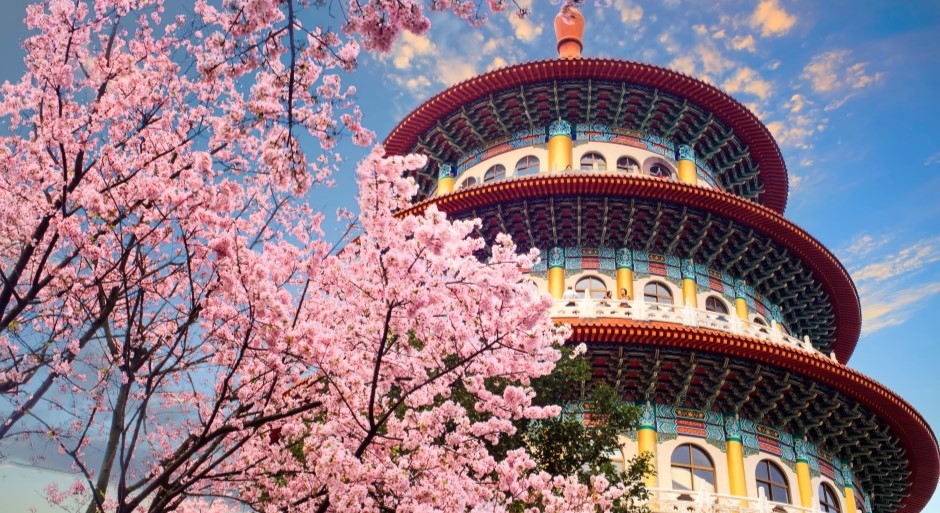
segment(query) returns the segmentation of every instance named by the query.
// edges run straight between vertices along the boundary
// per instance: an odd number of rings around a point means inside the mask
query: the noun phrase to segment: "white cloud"
[[[928,166],[933,165],[940,164],[940,152],[938,152],[933,154],[926,158],[924,162],[924,166]]]
[[[940,261],[940,236],[919,241],[895,254],[889,256],[881,261],[867,264],[853,273],[853,277],[859,282],[867,281],[877,283],[919,270],[926,266]]]
[[[785,120],[776,120],[766,125],[781,146],[786,146],[801,149],[808,149],[812,147],[811,138],[818,132],[824,131],[829,119],[820,117],[819,108],[804,95],[796,93],[782,106],[785,111]]]
[[[521,16],[516,12],[510,12],[508,16],[509,23],[513,27],[514,33],[516,38],[524,42],[530,42],[541,36],[543,29],[542,24],[537,24],[533,21],[531,13],[525,16]]]
[[[876,297],[868,296],[862,298],[862,309],[863,317],[862,334],[866,335],[887,327],[899,325],[909,320],[918,309],[918,304],[940,293],[940,282],[932,282],[893,291]]]
[[[861,301],[863,317],[863,335],[888,327],[903,324],[920,309],[925,301],[940,293],[940,241],[940,237],[929,237],[917,241],[895,253],[880,256],[860,265],[851,273],[856,282]],[[867,234],[862,234],[854,239],[843,252],[847,260],[860,259],[888,246],[892,239],[888,236],[877,237]]]
[[[841,91],[862,89],[875,83],[882,78],[882,72],[870,73],[866,70],[868,63],[862,62],[847,64],[850,59],[851,53],[847,50],[831,50],[815,56],[811,60],[806,66],[800,77],[808,81],[813,90],[820,93],[828,93]]]
[[[789,188],[791,192],[797,190],[804,181],[804,177],[791,172],[788,172],[788,180]]]
[[[745,50],[753,54],[756,50],[755,44],[755,40],[752,35],[749,34],[745,36],[736,36],[732,39],[731,43],[732,47],[736,50]]]
[[[750,18],[750,24],[753,28],[758,29],[763,37],[776,37],[786,35],[796,23],[796,17],[785,10],[777,3],[777,0],[761,0]]]
[[[862,234],[853,239],[849,246],[838,252],[846,257],[847,260],[864,257],[876,250],[881,248],[891,241],[891,237],[883,236],[876,238],[869,234]]]
[[[621,22],[638,26],[643,18],[644,12],[642,7],[633,3],[628,0],[616,0],[614,6],[620,14]]]
[[[398,69],[409,69],[416,57],[425,56],[434,54],[437,50],[435,46],[430,39],[422,35],[416,35],[408,31],[404,31],[401,38],[392,51],[391,55],[394,67]]]
[[[762,100],[766,100],[772,93],[772,85],[760,77],[758,73],[751,68],[744,66],[738,68],[734,74],[723,82],[721,86],[725,91],[732,94],[739,93],[746,93],[755,95]]]

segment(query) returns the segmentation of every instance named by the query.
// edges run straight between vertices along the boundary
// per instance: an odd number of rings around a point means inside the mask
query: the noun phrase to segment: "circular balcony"
[[[581,322],[585,320],[603,319],[660,322],[680,325],[692,328],[703,328],[755,339],[776,344],[784,344],[792,348],[835,360],[835,354],[825,355],[816,348],[808,337],[801,339],[785,334],[772,319],[770,325],[742,321],[738,316],[732,313],[722,313],[672,304],[648,303],[639,298],[634,300],[600,299],[583,297],[576,299],[566,299],[556,300],[551,312],[553,319],[560,322]]]

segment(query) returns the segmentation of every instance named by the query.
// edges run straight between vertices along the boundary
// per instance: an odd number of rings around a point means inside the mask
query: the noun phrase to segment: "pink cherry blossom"
[[[529,380],[550,372],[568,332],[548,319],[549,301],[522,285],[520,269],[531,268],[536,253],[519,254],[507,236],[498,239],[483,262],[476,257],[485,244],[472,236],[477,222],[451,220],[432,207],[420,216],[398,216],[417,189],[402,173],[424,164],[419,156],[385,157],[379,146],[360,164],[356,238],[339,251],[322,235],[323,214],[308,206],[343,160],[334,150],[339,137],[367,147],[375,140],[342,77],[355,70],[360,51],[387,51],[404,30],[419,34],[429,29],[424,0],[354,1],[344,4],[342,33],[317,25],[319,2],[256,0],[199,0],[191,13],[165,19],[162,0],[48,0],[27,9],[26,70],[21,80],[0,88],[0,270],[0,440],[24,434],[69,457],[80,479],[66,491],[50,487],[48,500],[88,505],[88,511],[225,511],[241,503],[269,511],[506,511],[512,503],[543,504],[544,511],[597,511],[622,493],[601,480],[586,485],[569,476],[545,476],[523,450],[495,459],[486,444],[514,432],[513,420],[557,416],[558,407],[533,407]],[[429,7],[480,24],[479,1],[432,1]],[[450,397],[457,384],[473,396],[482,421]],[[501,393],[486,384],[497,377],[510,383]],[[508,3],[489,1],[489,10],[502,11]]]

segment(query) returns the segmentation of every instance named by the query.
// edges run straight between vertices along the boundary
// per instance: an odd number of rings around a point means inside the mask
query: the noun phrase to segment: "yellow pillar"
[[[616,272],[617,291],[618,299],[628,299],[620,297],[620,292],[622,289],[626,289],[627,295],[630,300],[634,299],[633,272],[631,269],[625,268],[618,268]]]
[[[735,298],[735,306],[736,312],[739,318],[743,321],[748,321],[748,312],[746,300],[742,298]]]
[[[616,269],[617,295],[618,299],[625,299],[619,296],[622,289],[626,289],[628,298],[631,300],[635,299],[633,279],[633,259],[632,250],[625,247],[617,248],[615,255]]]
[[[682,281],[683,295],[684,305],[694,308],[698,308],[697,301],[697,290],[695,278],[695,271],[694,262],[690,259],[680,259],[680,269]]]
[[[743,446],[741,440],[740,426],[737,418],[727,417],[725,420],[726,444],[726,449],[729,480],[729,491],[731,495],[742,497],[747,497],[746,481],[744,467]]]
[[[548,167],[549,171],[563,171],[572,167],[573,156],[573,146],[571,130],[571,126],[567,121],[559,120],[552,123],[549,128],[548,151]]]
[[[854,490],[852,486],[849,485],[844,488],[845,494],[845,499],[846,507],[845,509],[846,513],[857,513],[855,500],[854,495]]]
[[[641,415],[638,428],[637,427],[638,452],[640,455],[647,453],[651,453],[651,461],[654,471],[657,467],[656,455],[657,435],[655,427],[655,414],[652,406],[648,403],[641,407]],[[644,476],[644,484],[649,488],[656,488],[658,485],[657,475],[654,473],[649,475]]]
[[[813,491],[809,465],[807,461],[799,459],[796,462],[796,471],[799,491],[800,493],[801,506],[805,508],[812,508],[813,502]]]
[[[802,508],[812,508],[813,498],[813,492],[809,461],[809,445],[804,439],[796,438],[794,441],[794,445],[796,460],[796,470],[799,494]]]
[[[438,178],[436,193],[439,196],[444,194],[448,194],[454,191],[454,187],[455,179],[453,166],[449,164],[441,164],[440,167]]]
[[[845,513],[857,513],[853,485],[852,485],[854,478],[850,468],[844,463],[841,469],[844,481],[845,509]]]
[[[679,145],[678,150],[679,157],[678,162],[678,172],[680,182],[693,185],[697,184],[697,174],[694,159],[694,154],[690,145]]]
[[[555,299],[561,299],[565,291],[565,264],[564,247],[551,247],[548,253],[548,285],[550,295]]]
[[[746,300],[746,293],[745,288],[746,286],[743,280],[739,279],[734,279],[735,305],[735,309],[738,317],[743,321],[748,322],[748,310]]]

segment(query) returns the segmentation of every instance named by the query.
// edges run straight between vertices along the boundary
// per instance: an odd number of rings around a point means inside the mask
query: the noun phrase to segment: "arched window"
[[[672,486],[674,490],[696,491],[703,490],[715,492],[715,468],[713,462],[704,450],[692,444],[684,444],[677,447],[674,451],[671,458],[671,468]]]
[[[728,314],[729,310],[725,302],[720,299],[716,296],[710,296],[706,298],[705,305],[705,309],[708,311],[717,313],[722,314]]]
[[[515,167],[514,176],[523,176],[538,173],[540,163],[537,157],[530,155],[522,158],[516,163]]]
[[[498,164],[489,168],[484,174],[483,183],[492,182],[490,181],[505,179],[506,168],[502,165]]]
[[[758,490],[763,490],[766,498],[770,501],[789,504],[790,500],[789,487],[785,477],[780,467],[768,460],[764,460],[757,463],[756,478],[756,483]]]
[[[463,180],[460,184],[459,189],[461,189],[472,186],[476,185],[478,183],[476,178],[471,176]]]
[[[644,287],[644,301],[648,303],[665,304],[674,304],[673,297],[671,290],[665,284],[654,281],[650,281]]]
[[[671,178],[672,174],[668,167],[660,163],[656,163],[650,167],[649,174],[654,177],[667,178]]]
[[[602,299],[605,297],[607,290],[605,283],[597,277],[590,276],[579,279],[575,286],[575,291],[579,298],[584,297],[585,291],[593,299]]]
[[[606,161],[601,154],[594,152],[590,152],[583,155],[580,160],[580,170],[585,171],[606,171]]]
[[[824,483],[820,483],[818,491],[820,511],[822,513],[841,513],[838,499],[835,493],[830,486]]]
[[[630,157],[624,156],[617,159],[616,166],[617,170],[623,172],[632,172],[634,173],[639,171],[639,165],[638,161]]]
[[[759,316],[754,318],[753,322],[756,324],[763,326],[768,326],[767,322],[761,317],[760,318]]]

